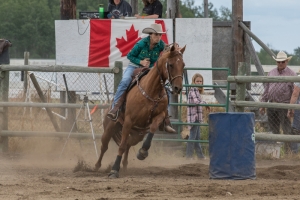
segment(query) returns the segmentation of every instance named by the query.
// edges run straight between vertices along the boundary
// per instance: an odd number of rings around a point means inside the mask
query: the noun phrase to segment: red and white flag
[[[95,67],[113,67],[115,61],[123,61],[123,66],[126,67],[128,63],[127,54],[133,47],[138,40],[149,35],[147,34],[143,34],[142,30],[154,23],[162,24],[162,29],[168,33],[163,35],[162,40],[167,44],[172,43],[173,39],[173,32],[172,19],[140,19],[142,20],[133,19],[127,20],[123,19],[111,20],[107,19],[103,20],[98,20],[61,20],[55,22],[56,40],[56,65],[69,65]]]

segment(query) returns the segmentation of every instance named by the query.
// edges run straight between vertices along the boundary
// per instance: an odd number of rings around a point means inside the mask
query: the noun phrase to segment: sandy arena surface
[[[115,160],[117,149],[116,145],[110,145],[110,149],[105,156],[101,169],[97,173],[91,170],[97,159],[91,142],[87,148],[79,148],[75,141],[67,146],[65,151],[59,159],[62,144],[58,147],[41,145],[22,153],[0,153],[0,199],[70,199],[74,200],[89,199],[100,200],[123,199],[228,199],[250,200],[300,199],[300,160],[298,156],[281,159],[257,159],[256,166],[257,180],[209,180],[209,160],[187,160],[175,151],[168,152],[151,147],[148,158],[141,162],[134,157],[138,147],[134,147],[130,152],[128,169],[126,173],[121,170],[119,179],[108,179],[107,175],[110,169],[111,163]]]

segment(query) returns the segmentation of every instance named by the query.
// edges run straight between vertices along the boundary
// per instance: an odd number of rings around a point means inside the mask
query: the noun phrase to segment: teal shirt
[[[145,38],[144,38],[137,42],[128,54],[127,57],[130,61],[131,62],[135,64],[140,66],[140,61],[145,59],[146,58],[150,58],[150,64],[149,68],[152,68],[154,64],[157,60],[160,55],[160,53],[164,50],[165,44],[162,40],[159,41],[151,51],[150,48],[150,36],[149,36]]]

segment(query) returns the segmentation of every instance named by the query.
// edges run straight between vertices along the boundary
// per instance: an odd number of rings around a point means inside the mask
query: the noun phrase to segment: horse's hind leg
[[[96,164],[95,165],[95,170],[97,171],[101,166],[102,159],[105,152],[107,151],[109,142],[112,136],[111,134],[106,133],[106,130],[102,136],[101,141],[102,145],[101,143],[101,150],[99,158]]]

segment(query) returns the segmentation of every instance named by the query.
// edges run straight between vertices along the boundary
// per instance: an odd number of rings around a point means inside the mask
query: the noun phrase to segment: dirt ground
[[[61,156],[62,142],[58,145],[54,145],[57,141],[49,145],[31,142],[30,151],[4,153],[0,153],[0,199],[70,199],[74,200],[89,199],[101,200],[122,199],[230,199],[248,200],[300,199],[300,160],[298,156],[281,159],[257,159],[256,166],[257,180],[215,180],[209,179],[209,159],[203,160],[186,160],[178,150],[163,150],[159,148],[151,147],[148,158],[141,162],[134,157],[139,147],[132,148],[129,155],[128,172],[121,171],[119,179],[108,179],[107,175],[110,169],[111,163],[115,160],[117,149],[116,145],[110,145],[110,149],[105,156],[101,169],[97,172],[91,171],[96,161],[96,154],[93,144],[86,145],[80,148],[77,142],[69,142]],[[18,146],[14,149],[23,149]]]

